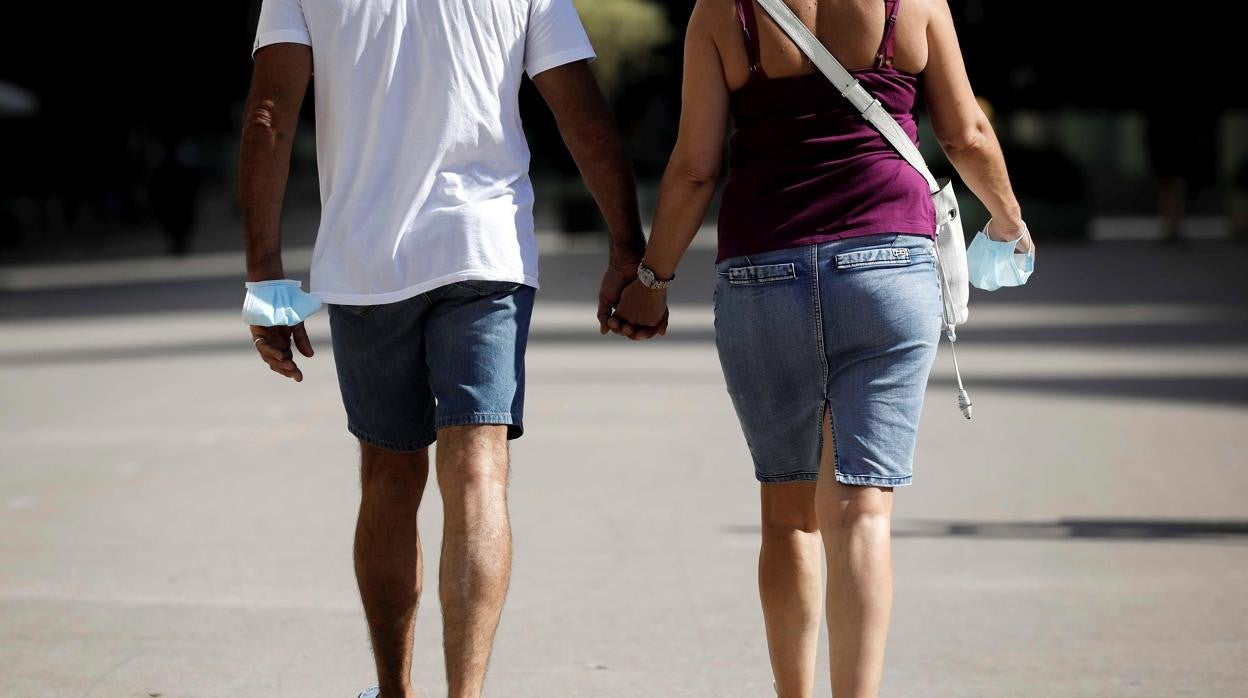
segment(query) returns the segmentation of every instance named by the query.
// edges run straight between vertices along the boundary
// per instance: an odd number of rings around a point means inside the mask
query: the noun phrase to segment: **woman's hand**
[[[612,317],[608,322],[611,331],[634,340],[648,339],[656,335],[665,335],[667,330],[669,315],[666,290],[651,290],[637,281],[633,281],[624,291]]]
[[[1004,220],[1000,222],[995,218],[990,220],[985,229],[985,233],[989,239],[998,242],[1018,241],[1015,251],[1020,254],[1027,254],[1035,251],[1035,244],[1024,221],[1020,218]]]

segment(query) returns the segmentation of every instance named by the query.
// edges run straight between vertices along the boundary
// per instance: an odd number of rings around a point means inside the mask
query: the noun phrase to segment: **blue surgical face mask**
[[[977,288],[987,291],[994,291],[1004,286],[1020,286],[1026,283],[1034,270],[1035,256],[1034,250],[1024,254],[1016,253],[1016,247],[1025,234],[1014,240],[1002,242],[992,240],[981,230],[967,249],[967,260],[970,283]]]
[[[293,326],[303,322],[306,318],[321,309],[322,305],[318,298],[302,291],[300,282],[296,280],[272,280],[274,281],[247,282],[247,295],[244,301],[243,317],[246,324],[260,326]]]

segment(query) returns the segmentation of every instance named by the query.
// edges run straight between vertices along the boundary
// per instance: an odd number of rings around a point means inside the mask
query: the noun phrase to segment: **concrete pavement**
[[[1174,250],[1130,243],[1044,249],[1032,287],[977,298],[959,352],[976,405],[976,421],[964,422],[955,408],[948,355],[936,365],[920,440],[916,484],[898,496],[895,550],[897,589],[884,696],[1240,696],[1248,682],[1248,463],[1240,447],[1248,420],[1248,290],[1241,279],[1248,249],[1211,242]],[[0,696],[352,696],[370,682],[371,663],[349,564],[357,492],[354,447],[344,430],[323,315],[311,323],[318,356],[304,362],[305,383],[281,382],[254,357],[238,319],[239,278],[218,272],[162,279],[120,273],[86,283],[56,281],[0,292]],[[709,252],[696,250],[683,270],[669,338],[639,346],[597,337],[590,304],[601,263],[599,252],[564,248],[546,258],[530,356],[528,435],[513,447],[515,574],[486,691],[492,696],[763,697],[772,691],[756,596],[757,486],[722,383],[712,342]],[[423,696],[443,694],[434,555],[429,556],[414,675]],[[441,518],[436,496],[420,514],[428,552],[436,550]]]

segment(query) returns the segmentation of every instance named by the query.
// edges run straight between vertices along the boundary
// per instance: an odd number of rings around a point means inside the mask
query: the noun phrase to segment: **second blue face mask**
[[[1034,271],[1035,255],[1034,251],[1022,254],[1016,252],[1016,247],[1022,237],[1011,241],[997,242],[988,237],[985,232],[980,231],[967,249],[967,260],[970,283],[977,288],[987,291],[994,291],[1004,286],[1020,286],[1025,284]]]

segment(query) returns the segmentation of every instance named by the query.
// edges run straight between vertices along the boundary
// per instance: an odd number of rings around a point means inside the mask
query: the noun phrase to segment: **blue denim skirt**
[[[753,458],[757,479],[765,484],[819,479],[825,409],[831,418],[836,472],[827,474],[842,484],[884,487],[906,486],[912,482],[914,452],[926,385],[937,350],[941,325],[941,298],[932,240],[919,235],[876,235],[726,259],[718,264],[715,303],[716,342],[728,389]]]

